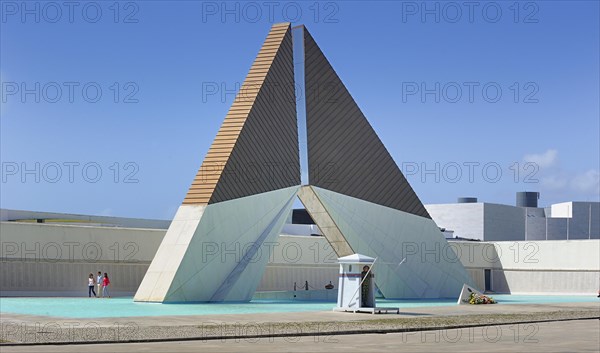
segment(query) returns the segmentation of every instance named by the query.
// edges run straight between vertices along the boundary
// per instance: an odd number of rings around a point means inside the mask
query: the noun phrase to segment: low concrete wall
[[[111,280],[111,291],[113,295],[133,295],[141,282],[165,234],[166,230],[156,230],[129,228],[117,228],[8,222],[0,222],[0,240],[0,296],[87,296],[87,280],[89,273],[107,272]],[[338,267],[335,254],[325,238],[305,236],[280,236],[277,242],[269,245],[273,252],[262,256],[269,256],[269,263],[258,287],[259,291],[292,291],[295,283],[300,290],[308,280],[310,289],[322,290],[330,281],[337,286]]]
[[[337,301],[338,289],[332,289],[330,290],[312,290],[282,291],[276,291],[256,292],[252,299],[273,300],[285,300],[308,301]]]
[[[159,230],[136,228],[123,228],[65,225],[34,223],[0,222],[1,244],[1,259],[17,259],[25,261],[52,262],[83,262],[92,263],[96,262],[127,263],[150,262],[154,256],[167,230]]]
[[[484,269],[490,269],[492,273],[492,291],[504,293],[511,293],[536,294],[540,293],[561,294],[597,294],[600,287],[600,240],[586,240],[527,241],[499,242],[450,242],[450,246],[456,249],[463,264],[467,269],[479,288],[484,289]]]
[[[105,262],[101,263],[89,262],[45,262],[23,261],[3,261],[0,267],[0,296],[88,296],[87,278],[90,272],[94,274],[98,271],[107,272],[111,280],[110,292],[111,296],[124,296],[133,295],[140,283],[150,263],[113,263]]]
[[[87,296],[87,278],[89,273],[108,272],[111,278],[113,295],[133,295],[140,283],[166,231],[130,228],[117,228],[2,222],[0,226],[0,296],[20,295],[55,296]],[[600,240],[560,240],[556,241],[467,242],[451,241],[446,249],[438,249],[438,256],[456,256],[456,261],[461,261],[479,288],[484,288],[484,269],[492,270],[492,291],[517,293],[594,294],[600,289]],[[308,280],[310,290],[322,290],[330,281],[337,289],[338,269],[335,254],[324,237],[294,236],[281,235],[271,247],[269,262],[257,291],[293,291],[295,282],[299,291]],[[409,248],[416,251],[408,261],[436,261],[437,255],[417,244]]]
[[[158,230],[131,228],[118,228],[7,222],[1,222],[0,227],[1,240],[0,244],[1,258],[0,275],[0,296],[28,295],[71,296],[87,295],[87,278],[90,273],[107,272],[111,280],[111,295],[131,295],[136,291],[166,231]]]

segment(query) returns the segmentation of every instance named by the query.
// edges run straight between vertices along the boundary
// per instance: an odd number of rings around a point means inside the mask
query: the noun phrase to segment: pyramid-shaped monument
[[[264,245],[276,240],[290,212],[294,199],[298,197],[339,256],[361,253],[378,259],[376,284],[387,298],[426,298],[457,297],[464,283],[473,282],[456,256],[423,256],[422,251],[438,251],[445,255],[453,251],[325,56],[307,30],[301,26],[304,55],[304,74],[306,98],[306,131],[309,184],[301,186],[298,128],[296,109],[292,31],[289,23],[274,24],[264,43],[157,252],[135,296],[135,301],[168,302],[212,301],[247,301],[251,299],[266,267],[270,247]]]

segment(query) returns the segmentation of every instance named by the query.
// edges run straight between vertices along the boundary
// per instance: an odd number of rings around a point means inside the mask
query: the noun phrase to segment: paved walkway
[[[198,352],[202,351],[215,352],[329,352],[447,352],[451,351],[474,352],[598,352],[600,345],[600,320],[579,320],[575,321],[556,322],[520,325],[508,325],[432,331],[390,334],[362,334],[358,335],[270,338],[206,341],[167,342],[163,343],[141,343],[98,345],[44,346],[2,347],[2,353],[17,352],[125,352],[129,353],[140,352]]]
[[[188,316],[106,318],[102,319],[76,319],[10,314],[3,313],[0,318],[1,327],[0,339],[11,344],[21,343],[92,342],[103,342],[112,344],[119,342],[151,340],[220,339],[220,337],[239,337],[243,340],[254,339],[262,340],[267,336],[285,336],[290,340],[291,336],[312,337],[335,337],[346,334],[384,332],[391,333],[430,330],[441,328],[454,328],[470,326],[501,325],[505,324],[550,321],[587,318],[600,318],[600,303],[563,303],[555,304],[531,305],[527,304],[471,305],[458,306],[414,308],[397,314],[377,315],[344,313],[328,311],[314,312]]]
[[[383,314],[379,315],[344,313],[330,311],[275,313],[209,315],[142,317],[108,318],[93,318],[89,319],[75,318],[64,318],[3,313],[0,318],[0,323],[9,322],[21,324],[50,324],[54,323],[63,324],[74,323],[81,326],[88,324],[103,326],[112,326],[116,323],[125,324],[133,322],[139,327],[197,325],[213,323],[248,323],[267,322],[271,323],[284,322],[348,321],[367,320],[377,320],[398,317],[421,317],[467,315],[502,314],[520,314],[526,312],[534,312],[539,313],[572,310],[588,311],[592,314],[600,315],[600,299],[597,303],[567,303],[545,304],[507,304],[485,305],[463,305],[413,308],[401,310],[400,315],[392,314]]]

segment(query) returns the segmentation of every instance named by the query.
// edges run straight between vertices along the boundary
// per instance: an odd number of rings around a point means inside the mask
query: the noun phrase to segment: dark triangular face
[[[309,184],[346,195],[420,216],[430,218],[428,213],[379,138],[308,31],[305,28],[305,71],[307,135],[309,176]]]
[[[274,25],[249,72],[194,180],[183,203],[188,204],[211,204],[299,185],[300,181],[298,138],[294,85],[294,76],[291,29],[289,23]]]

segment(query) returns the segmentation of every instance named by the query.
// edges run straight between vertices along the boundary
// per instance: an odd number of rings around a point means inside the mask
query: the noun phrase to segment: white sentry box
[[[364,281],[370,281],[369,288],[367,296],[364,301],[366,305],[363,305],[363,292],[361,289],[362,272],[365,265],[371,269],[376,259],[360,254],[354,254],[337,259],[340,265],[339,274],[338,297],[337,306],[332,310],[337,311],[343,311],[376,313],[399,312],[399,308],[376,308],[375,297],[375,278],[374,271],[369,271],[369,277]]]
[[[363,294],[360,287],[362,278],[361,274],[364,266],[369,266],[370,269],[376,259],[360,254],[354,254],[337,259],[340,265],[339,270],[338,298],[337,305],[338,310],[347,311],[355,311],[363,307]],[[365,280],[370,282],[368,297],[365,300],[367,305],[365,307],[375,307],[374,292],[374,280],[372,277]],[[369,276],[373,276],[370,272]]]

